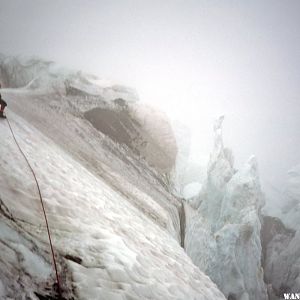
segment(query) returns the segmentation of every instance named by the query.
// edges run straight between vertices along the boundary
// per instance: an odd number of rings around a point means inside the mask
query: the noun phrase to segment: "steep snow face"
[[[225,299],[214,283],[196,267],[180,246],[179,212],[182,203],[168,192],[160,174],[150,167],[144,160],[96,129],[84,117],[84,113],[103,102],[101,98],[92,98],[31,93],[30,90],[17,92],[10,90],[2,93],[8,104],[7,114],[19,142],[36,172],[45,202],[65,298],[72,297],[76,299],[183,299]],[[0,197],[6,208],[1,211],[1,247],[0,292],[6,299],[21,295],[31,299],[37,299],[34,294],[46,295],[46,287],[54,283],[53,268],[50,273],[51,262],[44,222],[33,179],[11,136],[6,123],[3,119],[0,123],[0,131],[2,139],[0,161]],[[18,225],[20,247],[15,244],[15,239],[8,229]],[[16,271],[19,275],[18,287],[14,282]]]
[[[233,167],[233,157],[230,151],[223,146],[222,133],[222,126],[223,116],[216,123],[214,129],[215,135],[214,150],[211,156],[208,170],[206,183],[202,187],[199,197],[188,202],[186,206],[187,224],[185,240],[186,250],[188,254],[199,268],[205,271],[218,286],[227,298],[239,300],[249,299],[267,299],[266,287],[263,281],[263,271],[261,265],[261,251],[260,232],[261,226],[259,216],[264,201],[259,182],[257,171],[257,164],[255,158],[251,157],[242,170],[236,171]]]
[[[82,73],[84,72],[70,70],[59,66],[53,62],[35,58],[8,57],[0,54],[0,75],[2,86],[6,88],[25,88],[33,91],[40,91],[48,93],[58,93],[62,95],[71,94],[69,95],[91,96],[89,95],[99,96],[108,101],[117,98],[122,98],[128,101],[134,101],[138,100],[137,94],[133,89],[112,83],[108,81],[102,80],[93,75]]]

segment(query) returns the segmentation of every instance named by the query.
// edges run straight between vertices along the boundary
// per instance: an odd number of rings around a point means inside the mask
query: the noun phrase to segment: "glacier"
[[[214,145],[207,167],[190,160],[191,133],[188,128],[157,109],[140,102],[135,90],[81,71],[63,68],[52,62],[38,58],[10,57],[0,54],[0,70],[1,94],[8,103],[7,115],[17,139],[35,171],[39,181],[49,221],[62,289],[62,298],[58,297],[55,276],[47,234],[35,182],[11,135],[7,122],[2,119],[0,123],[1,144],[0,167],[0,299],[106,299],[162,299],[203,300],[218,299],[241,300],[281,300],[284,293],[295,293],[300,289],[300,237],[299,224],[300,166],[296,166],[289,171],[289,179],[282,193],[282,206],[272,210],[265,206],[265,197],[260,183],[257,159],[252,155],[241,169],[235,169],[233,152],[224,146],[222,128],[224,116],[217,119],[213,127]]]
[[[48,217],[58,267],[63,299],[163,299],[204,299],[226,299],[215,284],[196,266],[181,246],[181,222],[182,200],[171,194],[165,172],[174,166],[174,154],[164,150],[174,143],[167,123],[160,114],[155,118],[165,129],[159,137],[153,135],[159,123],[151,124],[143,108],[139,108],[130,89],[111,86],[96,86],[82,73],[53,69],[52,64],[37,59],[26,61],[16,58],[8,58],[2,55],[0,59],[0,77],[3,88],[1,94],[8,103],[7,115],[17,139],[35,171],[39,181]],[[58,299],[55,286],[55,279],[45,225],[35,183],[30,172],[13,139],[5,120],[0,121],[0,131],[2,139],[0,161],[0,299]],[[159,154],[169,156],[167,166],[149,156],[142,146],[137,154],[131,144],[123,144],[104,133],[86,117],[86,112],[96,109],[114,112],[118,116],[126,114],[131,123],[135,124],[134,129],[124,123],[120,124],[134,142],[137,138],[142,140]],[[165,148],[161,139],[166,136]],[[120,107],[125,103],[129,108]],[[120,98],[126,101],[113,101]]]

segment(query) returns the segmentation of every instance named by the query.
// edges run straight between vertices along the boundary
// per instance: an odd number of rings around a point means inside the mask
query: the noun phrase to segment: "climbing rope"
[[[45,210],[44,203],[41,192],[39,184],[35,173],[32,167],[31,166],[29,161],[24,153],[21,148],[16,138],[8,118],[6,115],[6,119],[12,135],[15,142],[20,152],[24,158],[33,176],[36,183],[37,188],[42,208],[45,221],[48,235],[51,252],[52,253],[53,263],[55,271],[57,283],[58,292],[61,297],[61,292],[60,283],[59,279],[57,266],[54,251],[53,245],[52,243],[50,231],[48,223],[47,215]]]

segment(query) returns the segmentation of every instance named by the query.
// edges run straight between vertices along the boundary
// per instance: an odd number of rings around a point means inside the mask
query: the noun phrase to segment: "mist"
[[[62,1],[0,0],[0,52],[10,55],[37,55],[69,67],[78,69],[136,88],[142,102],[150,103],[165,111],[171,118],[179,120],[191,129],[193,136],[191,154],[193,160],[206,163],[212,144],[212,121],[221,114],[225,115],[224,131],[225,145],[233,149],[238,168],[252,154],[257,156],[263,185],[283,186],[289,169],[300,162],[300,98],[300,36],[299,1],[117,1],[90,1],[68,0]]]

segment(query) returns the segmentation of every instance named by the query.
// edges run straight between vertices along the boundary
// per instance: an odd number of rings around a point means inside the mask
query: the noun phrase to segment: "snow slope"
[[[162,176],[143,159],[135,155],[129,148],[117,143],[94,128],[84,115],[87,110],[103,105],[103,98],[69,94],[63,95],[55,91],[43,90],[20,89],[7,89],[2,92],[3,98],[9,103],[7,114],[19,142],[36,172],[44,198],[58,263],[65,299],[185,299],[225,299],[214,283],[196,267],[180,246],[180,225],[179,212],[182,203],[170,194]],[[35,184],[23,158],[14,143],[6,122],[3,119],[0,123],[0,134],[4,141],[1,145],[0,166],[0,197],[1,201],[0,220],[0,294],[3,299],[38,299],[36,295],[53,295],[54,275],[44,222]]]

